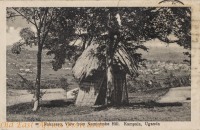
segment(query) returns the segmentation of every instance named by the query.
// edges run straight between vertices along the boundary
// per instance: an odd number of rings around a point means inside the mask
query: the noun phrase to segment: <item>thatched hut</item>
[[[99,44],[92,43],[92,44],[87,47],[83,52],[81,56],[77,59],[76,63],[73,68],[72,71],[76,79],[77,78],[80,82],[80,87],[78,96],[76,101],[76,105],[83,106],[103,105],[105,103],[107,80],[106,75],[105,64],[103,64],[103,60],[98,57],[97,54],[97,50],[99,46]],[[128,100],[128,97],[126,85],[126,75],[127,73],[132,74],[136,74],[137,70],[135,66],[131,63],[133,63],[133,58],[128,55],[124,48],[120,48],[114,56],[115,61],[114,68],[114,84],[115,94],[117,95],[117,99],[120,103]]]

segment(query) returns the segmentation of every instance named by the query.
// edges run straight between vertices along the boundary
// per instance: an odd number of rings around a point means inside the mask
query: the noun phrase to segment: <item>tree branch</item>
[[[41,21],[41,17],[38,11],[36,9],[36,12],[38,16],[40,23]]]
[[[17,17],[22,15],[10,15],[5,17],[8,19],[13,17]]]
[[[24,15],[16,9],[15,8],[11,8],[14,10],[23,17],[28,21],[31,23],[36,26],[37,25],[33,24],[35,23],[30,20]]]
[[[36,21],[36,17],[34,17],[34,20],[33,18],[37,31],[39,31],[38,25],[37,25]],[[34,9],[34,16],[37,10]]]
[[[41,23],[43,24],[44,21],[46,17],[48,12],[48,8],[46,8],[45,13],[42,18]]]

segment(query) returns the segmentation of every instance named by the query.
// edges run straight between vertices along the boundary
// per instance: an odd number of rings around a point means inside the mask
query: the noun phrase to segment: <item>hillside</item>
[[[147,41],[147,42],[143,44],[148,48],[149,48],[148,52],[147,52],[140,50],[138,52],[142,53],[144,59],[152,60],[164,62],[183,63],[185,62],[182,62],[186,59],[188,59],[189,58],[182,53],[189,51],[180,46],[175,43],[171,43],[169,44],[159,41],[161,40],[156,39],[154,40]]]
[[[185,59],[185,56],[183,55],[184,49],[178,46],[172,45],[166,46],[166,44],[161,44],[154,40],[144,44],[149,48],[149,52],[139,51],[143,54],[143,58],[148,59],[146,63],[147,67],[145,68],[140,68],[139,71],[140,75],[137,79],[140,84],[134,84],[130,83],[129,86],[133,86],[136,88],[141,89],[147,85],[142,83],[153,80],[156,82],[161,82],[163,78],[163,80],[168,80],[167,78],[172,74],[179,77],[186,76],[190,75],[190,67],[182,61]],[[7,52],[6,56],[7,62],[7,88],[22,89],[28,89],[22,85],[21,80],[17,74],[18,72],[24,77],[34,82],[36,75],[36,60],[37,48],[35,47],[31,48],[27,47],[22,50],[21,54],[17,55],[11,53],[11,46],[7,46]],[[71,63],[67,60],[62,69],[55,71],[52,68],[51,61],[53,57],[45,55],[46,51],[43,51],[42,59],[42,88],[60,88],[60,82],[61,78],[66,78],[69,85],[69,88],[73,88],[78,87],[78,84],[74,78],[71,71]],[[127,79],[131,81],[133,80]],[[187,82],[187,86],[189,85]]]
[[[10,51],[10,46],[7,47],[6,57],[7,61],[6,60],[7,67],[6,71],[7,81],[7,88],[23,89],[27,89],[26,87],[22,87],[22,84],[20,83],[21,79],[17,74],[18,73],[22,74],[21,75],[29,80],[34,81],[36,76],[36,57],[37,53],[36,50],[32,50],[24,49],[22,51],[19,55],[12,54],[11,49]],[[67,79],[67,82],[69,82],[69,88],[74,88],[74,84],[76,88],[77,87],[77,83],[75,81],[71,72],[71,65],[70,63],[66,61],[66,64],[63,65],[63,68],[57,71],[54,71],[52,68],[51,61],[53,57],[51,56],[47,56],[45,53],[45,51],[43,51],[42,59],[42,72],[41,79],[42,83],[42,88],[56,88],[60,86],[60,79],[63,78]]]

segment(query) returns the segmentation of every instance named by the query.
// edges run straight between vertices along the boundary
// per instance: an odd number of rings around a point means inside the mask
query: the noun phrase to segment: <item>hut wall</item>
[[[106,92],[107,84],[106,80],[107,80],[105,75],[95,75],[91,80],[91,78],[84,81],[80,84],[79,92],[77,98],[76,103],[74,103],[78,106],[87,106],[100,105],[104,105],[105,103]],[[125,94],[124,88],[126,85],[126,77],[125,73],[123,73],[119,71],[120,72],[115,73],[114,76],[114,87],[115,91],[112,94],[113,99],[112,99],[114,104],[118,105],[122,103],[124,99],[123,98],[124,95],[122,94]]]
[[[95,103],[95,105],[101,105],[105,104],[105,100],[106,94],[107,82],[105,77],[102,81],[102,82],[99,89],[99,93],[97,99]]]
[[[94,88],[95,84],[93,83],[84,83],[81,85],[87,86],[88,89],[87,90],[80,88],[79,87],[79,91],[76,101],[75,105],[76,104],[78,106],[93,106],[95,104],[98,94],[98,92],[95,92],[95,86]]]
[[[112,100],[113,104],[118,105],[119,105],[123,102],[122,101],[124,95],[123,94],[123,90],[126,84],[125,85],[126,80],[126,76],[124,72],[123,74],[122,72],[120,73],[115,73],[114,78],[114,90],[112,94]]]
[[[126,94],[125,88],[126,86],[126,74],[121,72],[120,70],[118,73],[117,71],[114,75],[114,89],[115,89],[112,94],[112,100],[115,105],[119,105],[123,103],[125,99],[123,98],[129,95],[123,95]],[[106,77],[103,81],[102,86],[101,84],[99,92],[95,105],[101,105],[105,104],[106,90],[107,85],[106,82],[107,84]]]
[[[89,79],[89,78],[81,83],[79,86],[80,88],[79,87],[79,92],[77,97],[75,105],[80,106],[91,106],[95,105],[97,98],[99,94],[99,92],[101,87],[99,86],[102,86],[103,80],[104,77],[103,77],[99,75],[95,78]]]

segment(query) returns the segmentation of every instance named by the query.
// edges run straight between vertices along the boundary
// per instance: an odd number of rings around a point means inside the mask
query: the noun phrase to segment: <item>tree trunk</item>
[[[32,110],[35,111],[37,111],[39,107],[40,97],[40,87],[41,73],[41,67],[42,53],[42,46],[40,45],[38,45],[37,61],[37,72],[36,79],[35,88],[34,101],[34,105]]]
[[[111,104],[112,101],[111,100],[114,88],[114,78],[113,73],[112,62],[109,56],[107,56],[106,65],[107,63],[106,67],[107,65],[106,69],[108,70],[106,70],[107,82],[107,88],[105,101],[105,105],[107,105]]]
[[[107,84],[107,88],[105,101],[105,105],[111,104],[113,105],[117,105],[119,101],[118,102],[118,97],[117,97],[119,93],[118,92],[118,85],[115,85],[115,80],[113,64],[114,56],[114,52],[119,42],[118,42],[117,38],[119,38],[116,30],[116,26],[118,26],[117,24],[115,27],[115,14],[112,9],[111,11],[112,12],[108,14],[108,24],[107,22],[108,28],[108,34],[109,40],[106,42],[108,43],[106,49],[106,66]]]
[[[126,74],[124,78],[123,81],[124,79],[122,86],[122,98],[121,103],[126,105],[127,104],[129,103],[128,97],[128,93],[126,79]]]

